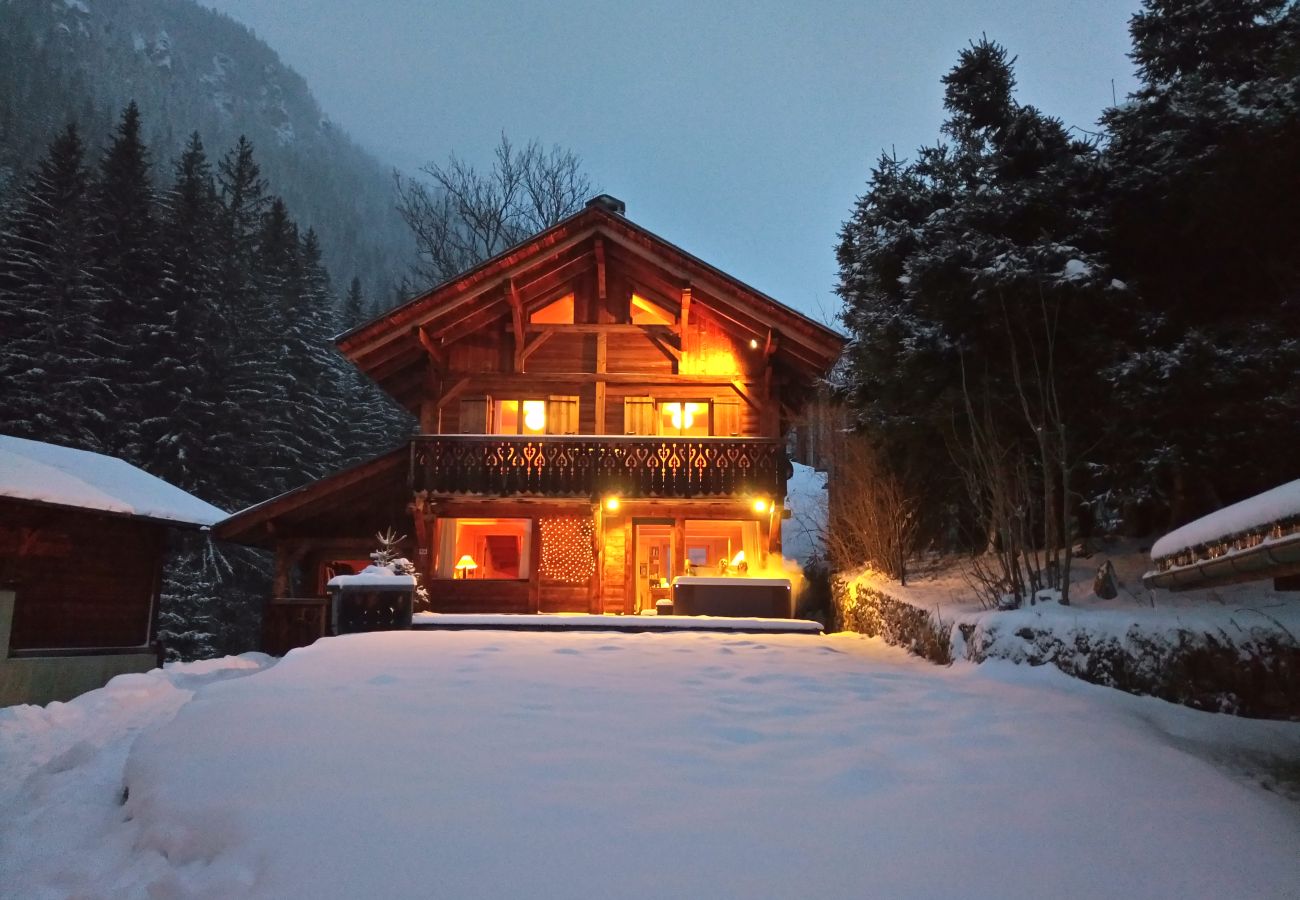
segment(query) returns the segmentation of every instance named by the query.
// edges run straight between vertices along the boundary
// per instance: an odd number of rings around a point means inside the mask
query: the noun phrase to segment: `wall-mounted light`
[[[763,498],[758,498],[753,501],[753,508],[756,513],[763,513],[767,512],[769,508],[769,504],[767,500]]]
[[[759,343],[757,339],[750,339],[749,344],[750,348],[755,350],[759,348]]]
[[[616,512],[620,507],[620,498],[614,494],[605,498],[604,503],[605,509],[610,512]]]

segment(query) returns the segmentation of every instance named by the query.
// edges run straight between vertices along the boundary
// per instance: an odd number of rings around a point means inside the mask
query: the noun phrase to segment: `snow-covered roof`
[[[1188,523],[1160,538],[1151,548],[1151,559],[1157,560],[1197,546],[1212,543],[1239,534],[1264,528],[1273,523],[1300,515],[1300,478],[1229,506]]]
[[[0,434],[0,497],[134,516],[194,526],[211,526],[228,515],[224,511],[122,460],[104,455]]]

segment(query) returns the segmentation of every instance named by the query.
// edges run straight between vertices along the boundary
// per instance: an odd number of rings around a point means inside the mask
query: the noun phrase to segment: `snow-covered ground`
[[[930,612],[942,623],[1001,621],[1009,634],[1022,624],[1059,628],[1086,627],[1098,633],[1122,635],[1132,626],[1155,629],[1178,628],[1240,636],[1253,629],[1282,629],[1294,639],[1300,635],[1300,593],[1274,591],[1268,581],[1178,592],[1148,589],[1142,585],[1142,573],[1151,566],[1149,557],[1136,541],[1117,541],[1098,548],[1088,559],[1074,559],[1071,574],[1071,606],[1047,603],[1007,612],[982,610],[976,593],[964,575],[969,562],[961,557],[916,564],[905,587],[876,572],[863,572],[857,578],[896,598]],[[1099,598],[1092,590],[1097,568],[1109,559],[1115,565],[1119,595],[1112,599]]]
[[[182,671],[125,677],[68,705],[0,711],[1,893],[18,897],[831,897],[1293,897],[1300,882],[1300,807],[1259,786],[1279,760],[1300,760],[1300,724],[1235,719],[1091,686],[1044,669],[1001,665],[936,667],[861,636],[672,634],[510,633],[468,631],[367,634],[324,640],[250,676],[195,686]],[[257,670],[265,659],[214,662],[200,680]]]

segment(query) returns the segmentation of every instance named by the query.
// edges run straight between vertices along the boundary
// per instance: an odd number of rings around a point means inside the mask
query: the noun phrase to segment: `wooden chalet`
[[[421,570],[434,611],[635,613],[652,608],[673,576],[744,559],[754,573],[780,553],[780,525],[789,466],[783,443],[791,421],[842,350],[842,337],[629,221],[619,201],[604,195],[558,225],[336,339],[343,354],[419,419],[419,434],[401,448],[232,516],[217,526],[217,537],[275,550],[277,603],[287,607],[321,595],[329,575],[364,564],[376,531],[391,527],[408,535],[408,554]]]
[[[169,530],[206,528],[228,515],[223,511],[117,458],[0,434],[0,705],[62,701],[103,685],[115,675],[150,670],[163,662],[156,638],[159,589]]]

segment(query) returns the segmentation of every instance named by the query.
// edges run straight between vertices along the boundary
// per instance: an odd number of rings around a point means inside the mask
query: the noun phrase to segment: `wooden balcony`
[[[765,438],[678,438],[606,435],[505,436],[497,435],[422,435],[412,440],[412,488],[438,495],[585,497],[595,499],[612,493],[627,498],[723,498],[753,495],[783,498],[790,467],[781,442]]]

